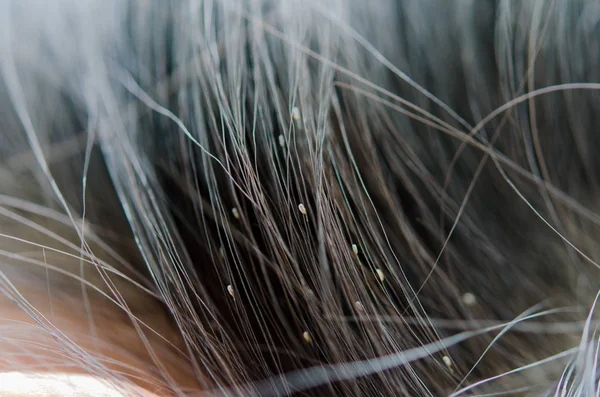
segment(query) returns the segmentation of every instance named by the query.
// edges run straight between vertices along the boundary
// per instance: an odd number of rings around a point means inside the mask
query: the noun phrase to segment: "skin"
[[[102,377],[87,373],[84,367],[77,366],[74,361],[65,356],[64,345],[49,337],[48,333],[28,315],[5,297],[0,304],[1,319],[0,328],[9,329],[0,343],[0,349],[3,353],[0,359],[0,395],[19,396],[60,395],[70,389],[78,395],[104,395],[110,396],[127,395],[156,396],[152,389],[161,390],[161,396],[167,391],[157,386],[151,374],[142,369],[149,364],[149,357],[135,341],[137,335],[133,329],[128,327],[120,327],[121,339],[130,343],[117,343],[106,331],[116,328],[112,326],[99,327],[98,338],[91,340],[87,325],[73,317],[73,308],[67,308],[64,304],[53,305],[53,326],[82,350],[94,357],[109,357],[115,364],[106,363],[107,370],[122,372],[124,382],[118,382],[128,392],[124,394],[118,388],[101,381]],[[36,302],[36,306],[42,314],[49,314],[49,309],[40,302]],[[133,345],[130,352],[123,353],[126,344]],[[73,383],[72,375],[82,381]],[[55,394],[48,394],[50,390],[57,390]],[[131,369],[142,370],[141,374]],[[177,373],[186,373],[180,369]],[[111,318],[106,316],[105,322]]]
[[[128,392],[124,395],[174,395],[179,391],[200,389],[186,357],[183,342],[159,302],[147,291],[134,284],[132,276],[116,276],[114,272],[104,271],[102,276],[92,263],[84,262],[82,273],[78,256],[66,256],[67,250],[50,239],[12,224],[0,225],[0,231],[5,228],[22,240],[0,243],[0,250],[12,254],[0,261],[0,372],[1,383],[0,395],[16,396],[47,395],[48,389],[73,384],[72,375],[83,382],[75,382],[79,388],[92,387],[103,387],[106,395],[120,395],[116,385]],[[98,247],[90,246],[96,261],[110,268],[110,260]],[[38,224],[60,235],[63,231],[58,225],[38,220]],[[109,377],[114,378],[113,382],[98,382]],[[85,295],[81,282],[85,278]],[[28,377],[27,383],[22,379],[25,373]],[[77,390],[78,395],[84,394],[85,390]],[[103,395],[97,389],[93,395]],[[72,237],[63,232],[63,237]]]

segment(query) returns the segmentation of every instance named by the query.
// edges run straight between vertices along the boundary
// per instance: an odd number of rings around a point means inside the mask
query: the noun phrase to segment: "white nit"
[[[354,255],[358,255],[358,248],[356,244],[352,244],[352,250],[354,254]]]
[[[240,219],[240,214],[237,208],[235,206],[232,210],[232,214],[235,219]]]
[[[360,301],[356,301],[355,303],[355,307],[356,307],[358,311],[364,312],[365,310],[364,306]]]
[[[299,121],[300,119],[300,111],[297,107],[293,107],[291,112],[292,116],[292,117],[295,121]]]
[[[303,338],[306,343],[308,344],[312,344],[313,341],[311,336],[309,332],[307,331],[306,330],[303,334]]]
[[[383,271],[381,269],[377,268],[376,271],[377,275],[381,282],[382,282],[386,279],[385,278]]]
[[[471,306],[475,304],[477,300],[474,294],[470,292],[468,292],[462,295],[462,301],[465,305],[470,306]]]
[[[444,355],[442,358],[442,360],[447,367],[450,368],[452,367],[452,362],[450,358],[448,356]]]
[[[285,148],[285,137],[283,135],[279,135],[278,138],[279,145],[283,148],[284,146]]]
[[[303,215],[307,215],[307,211],[305,206],[301,203],[298,205],[299,212],[300,211]]]
[[[235,297],[235,293],[233,288],[232,285],[228,285],[227,288],[228,293],[233,297]]]

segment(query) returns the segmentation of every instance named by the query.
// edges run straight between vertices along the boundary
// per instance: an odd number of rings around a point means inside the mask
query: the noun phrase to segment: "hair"
[[[590,396],[600,394],[598,315],[593,311],[600,288],[599,249],[600,138],[597,111],[600,101],[600,2],[579,0],[371,0],[224,0],[170,1],[14,0],[0,3],[0,291],[8,307],[16,307],[26,332],[15,322],[0,322],[0,341],[21,349],[0,359],[1,367],[22,371],[53,365],[93,374],[123,388],[129,380],[161,395],[299,395],[392,396],[489,395]]]

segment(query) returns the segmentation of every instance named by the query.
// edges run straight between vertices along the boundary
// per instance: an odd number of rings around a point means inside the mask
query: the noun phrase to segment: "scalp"
[[[216,395],[475,395],[488,393],[592,395],[598,391],[595,298],[599,290],[597,235],[598,147],[595,131],[598,80],[598,4],[584,1],[334,1],[277,1],[103,2],[62,0],[48,5],[33,1],[4,3],[2,12],[0,102],[0,157],[2,252],[12,260],[0,265],[3,276],[2,292],[21,309],[26,299],[45,313],[47,289],[81,301],[77,326],[115,351],[138,349],[148,375],[178,395],[201,389]],[[100,360],[76,363],[86,372],[116,372]],[[38,259],[53,247],[61,252],[55,264]],[[91,357],[105,354],[75,340],[74,344]],[[53,337],[66,325],[49,320]],[[32,297],[14,295],[14,289],[35,290]],[[83,258],[93,263],[92,271],[81,273]],[[118,325],[127,339],[109,337]],[[57,220],[39,219],[43,212],[62,221],[53,233]],[[124,274],[117,283],[106,269]],[[159,338],[149,343],[146,334],[152,329]],[[15,209],[19,199],[31,207]]]

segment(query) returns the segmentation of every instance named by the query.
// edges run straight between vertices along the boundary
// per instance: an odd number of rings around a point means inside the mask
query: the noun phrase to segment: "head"
[[[2,377],[75,384],[84,378],[122,395],[234,396],[329,395],[479,395],[490,393],[591,395],[598,392],[596,298],[600,289],[597,206],[599,141],[596,136],[599,75],[597,4],[583,1],[326,1],[180,1],[6,1],[0,8],[0,346],[9,353],[0,359]]]

